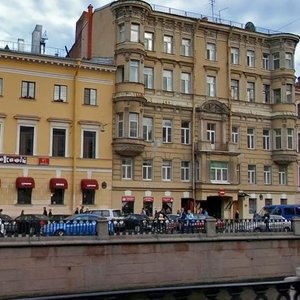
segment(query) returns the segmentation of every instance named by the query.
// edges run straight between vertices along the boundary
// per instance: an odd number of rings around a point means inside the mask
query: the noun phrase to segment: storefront
[[[145,196],[144,198],[143,196],[143,208],[145,209],[146,213],[148,216],[152,216],[153,214],[153,207],[154,197],[149,196]]]
[[[17,203],[20,204],[32,204],[32,189],[35,188],[35,182],[33,178],[31,177],[17,177],[16,180],[17,196]]]
[[[166,212],[164,213],[171,214],[173,211],[173,201],[174,201],[173,197],[169,197],[165,196],[166,197],[162,197],[162,209]]]
[[[64,204],[64,197],[65,189],[69,188],[68,187],[68,183],[66,179],[64,178],[51,178],[49,183],[49,187],[51,191],[51,204],[53,205],[57,204],[62,205]]]
[[[82,199],[82,205],[94,205],[95,203],[95,191],[99,189],[99,185],[97,180],[93,179],[82,179],[81,181]]]
[[[135,196],[122,196],[122,212],[124,215],[128,215],[129,214],[134,213],[134,206]]]

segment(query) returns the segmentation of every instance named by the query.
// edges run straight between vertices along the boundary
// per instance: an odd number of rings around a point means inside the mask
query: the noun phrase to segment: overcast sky
[[[96,9],[112,1],[98,0],[28,0],[24,1],[16,0],[0,0],[0,41],[10,41],[15,42],[20,38],[24,39],[26,43],[31,44],[31,36],[36,24],[42,25],[47,34],[48,39],[45,46],[63,49],[66,47],[70,49],[74,41],[75,31],[75,25],[82,12],[86,10],[90,3]],[[149,3],[182,10],[199,14],[210,16],[214,13],[214,17],[233,21],[244,24],[250,21],[258,27],[300,35],[300,0],[294,0],[202,0],[154,0]],[[297,48],[295,60],[296,66],[296,76],[300,76],[300,42]]]

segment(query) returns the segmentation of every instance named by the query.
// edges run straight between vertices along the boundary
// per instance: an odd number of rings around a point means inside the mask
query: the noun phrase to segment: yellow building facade
[[[82,205],[86,207],[95,206],[110,206],[111,202],[112,172],[112,97],[114,90],[115,67],[79,60],[1,49],[0,54],[0,177],[1,182],[0,191],[0,201],[3,212],[13,216],[18,216],[23,209],[25,213],[42,213],[44,207],[51,209],[53,214],[71,214],[76,208]]]
[[[112,179],[112,207],[122,207],[125,212],[140,212],[144,206],[152,215],[156,207],[174,213],[182,207],[194,210],[207,209],[211,216],[231,218],[238,209],[241,217],[248,218],[267,204],[300,203],[298,165],[299,157],[297,141],[299,123],[295,106],[294,69],[294,56],[299,37],[293,34],[271,32],[257,28],[250,22],[245,25],[224,23],[202,16],[156,6],[152,6],[144,1],[125,0],[113,2],[95,10],[90,5],[77,22],[76,31],[76,41],[70,52],[71,57],[94,60],[100,57],[111,57],[117,67],[115,91],[113,98],[112,146],[113,154]]]

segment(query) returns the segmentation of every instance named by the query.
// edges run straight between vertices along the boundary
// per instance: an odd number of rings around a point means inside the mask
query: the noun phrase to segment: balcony
[[[115,138],[113,142],[113,150],[118,154],[122,156],[125,156],[134,157],[140,154],[144,151],[145,145],[144,140],[140,139],[124,138]]]
[[[234,143],[230,142],[222,143],[215,143],[213,144],[209,141],[197,141],[195,147],[195,151],[199,153],[202,152],[211,152],[215,153],[235,155],[239,155],[240,153],[238,149],[238,145]]]
[[[286,164],[284,165],[297,161],[297,154],[295,150],[273,150],[272,153],[272,158],[275,163],[280,164]]]

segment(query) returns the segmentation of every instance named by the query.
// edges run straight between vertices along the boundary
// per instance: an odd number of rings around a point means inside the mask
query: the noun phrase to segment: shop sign
[[[173,197],[162,197],[162,202],[169,203],[171,202],[172,204],[173,200]]]
[[[146,196],[147,197],[143,197],[143,202],[154,202],[154,197]]]
[[[220,189],[219,194],[219,196],[224,196],[225,194],[225,190],[224,189]]]
[[[41,165],[49,165],[49,158],[40,157],[38,160],[40,166]]]
[[[0,155],[0,163],[5,164],[27,164],[27,157],[21,156],[2,155]]]
[[[122,196],[122,202],[134,202],[135,200],[135,196]]]

